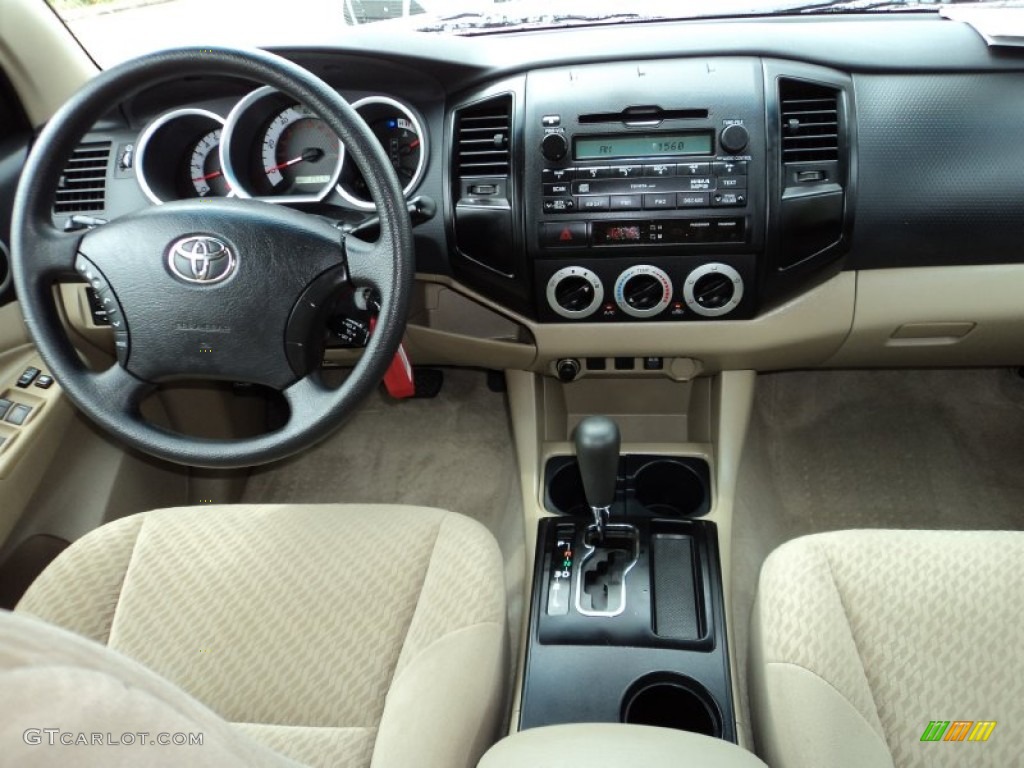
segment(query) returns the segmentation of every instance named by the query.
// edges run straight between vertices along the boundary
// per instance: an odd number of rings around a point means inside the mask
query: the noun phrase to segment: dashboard
[[[414,231],[419,280],[458,294],[464,323],[445,315],[430,292],[419,308],[424,325],[443,316],[440,331],[499,343],[482,354],[553,371],[565,355],[594,360],[595,376],[617,355],[692,356],[708,369],[825,364],[952,364],[1020,360],[1019,342],[1007,340],[1019,317],[1005,289],[1024,260],[1024,156],[1017,141],[1024,104],[1024,62],[1015,51],[991,48],[967,24],[916,14],[657,23],[467,37],[367,31],[339,45],[277,50],[335,86],[368,122],[412,200],[428,201]],[[373,215],[373,205],[341,142],[304,109],[275,91],[212,76],[175,82],[128,99],[82,142],[104,184],[99,196],[70,185],[58,193],[55,220],[82,214],[107,218],[174,199],[215,196],[248,197],[298,207],[356,228]],[[456,362],[479,360],[467,351]]]

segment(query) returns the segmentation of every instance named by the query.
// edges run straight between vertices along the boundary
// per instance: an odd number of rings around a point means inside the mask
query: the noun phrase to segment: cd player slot
[[[672,119],[707,119],[710,111],[706,109],[663,109],[657,106],[639,106],[637,107],[629,107],[619,112],[612,112],[584,114],[578,116],[579,124],[604,124],[608,123],[641,124],[654,123]]]

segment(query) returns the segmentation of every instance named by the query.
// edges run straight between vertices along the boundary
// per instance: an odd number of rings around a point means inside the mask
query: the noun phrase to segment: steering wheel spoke
[[[75,261],[86,233],[82,232],[63,232],[46,223],[41,223],[33,234],[29,255],[33,262],[33,270],[38,281],[48,283],[59,277],[65,276],[75,271]]]
[[[92,388],[94,397],[104,405],[105,411],[131,417],[135,416],[143,399],[155,389],[155,385],[135,377],[119,364],[115,364],[103,371],[88,374],[88,385]]]
[[[344,253],[348,279],[355,286],[372,288],[380,293],[388,291],[387,278],[391,271],[391,263],[394,257],[390,247],[383,238],[373,242],[367,242],[349,234],[344,241]]]

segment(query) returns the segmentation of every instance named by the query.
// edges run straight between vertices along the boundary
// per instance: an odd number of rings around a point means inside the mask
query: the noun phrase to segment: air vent
[[[801,81],[782,79],[779,83],[779,91],[781,118],[781,144],[784,163],[807,161],[836,161],[839,156],[838,90]]]
[[[83,142],[73,153],[59,182],[54,205],[54,213],[98,212],[104,210],[107,166],[111,148],[111,141]]]
[[[511,111],[512,101],[510,96],[504,96],[472,106],[461,111],[456,118],[456,135],[455,164],[458,176],[510,176]]]

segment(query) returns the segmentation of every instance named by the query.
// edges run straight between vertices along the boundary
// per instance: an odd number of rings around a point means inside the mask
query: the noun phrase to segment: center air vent
[[[512,101],[510,96],[503,96],[464,109],[457,115],[455,131],[456,135],[455,164],[458,176],[508,176],[510,172],[511,119]]]
[[[807,161],[833,161],[839,159],[839,134],[838,93],[835,89],[798,80],[782,79],[779,83],[782,159],[784,163]]]
[[[73,152],[59,182],[54,205],[54,213],[100,212],[104,210],[107,167],[111,149],[111,141],[84,142]]]

